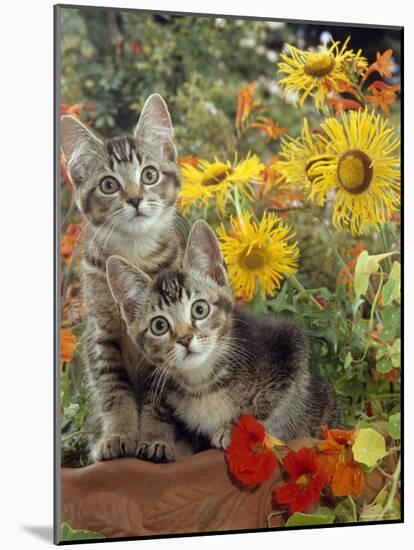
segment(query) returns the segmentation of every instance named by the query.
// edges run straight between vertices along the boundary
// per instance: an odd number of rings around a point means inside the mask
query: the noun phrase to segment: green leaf
[[[358,297],[365,294],[368,288],[369,280],[369,274],[364,272],[364,267],[369,256],[368,252],[365,250],[360,253],[357,259],[354,276],[354,288],[356,296]]]
[[[363,250],[358,257],[355,268],[354,281],[354,289],[357,297],[366,294],[370,276],[378,271],[380,262],[395,253],[393,252],[370,256],[366,250]]]
[[[401,272],[401,267],[399,262],[395,261],[393,264],[388,280],[384,285],[382,291],[382,302],[384,306],[391,304],[393,300],[399,301],[400,297],[400,283],[401,277],[400,270]]]
[[[382,312],[382,321],[384,328],[382,335],[382,339],[386,341],[398,336],[400,325],[400,317],[399,308],[392,305],[388,305]]]
[[[383,511],[389,496],[389,491],[385,489],[382,489],[373,502],[369,505],[363,504],[360,516],[360,521],[374,521],[383,519],[390,520],[396,520],[400,519],[400,502],[395,498],[393,499],[391,507],[384,515]]]
[[[380,372],[384,374],[390,372],[394,367],[392,362],[389,357],[382,357],[376,364],[376,369]]]
[[[400,412],[399,412],[390,416],[388,420],[388,433],[392,438],[396,440],[400,439],[401,435],[400,436],[401,424],[401,416]]]
[[[76,403],[72,403],[65,407],[64,410],[64,415],[66,419],[68,419],[72,420],[75,416],[79,410],[80,406],[80,405]]]
[[[66,522],[62,522],[61,527],[61,541],[69,541],[78,540],[78,541],[90,539],[104,539],[105,537],[101,534],[96,532],[84,530],[80,530],[74,529]]]
[[[352,362],[352,356],[351,352],[347,352],[346,357],[345,355],[344,365],[344,369],[348,369],[351,366]]]
[[[390,349],[390,354],[389,352],[390,358],[392,363],[395,368],[400,368],[401,354],[400,346],[401,342],[399,338],[397,338],[394,343]]]
[[[290,516],[286,523],[286,526],[315,525],[330,524],[334,522],[335,515],[334,511],[329,508],[320,506],[314,513],[310,514],[303,513],[297,512]]]
[[[368,257],[364,266],[364,272],[370,274],[370,275],[379,271],[379,263],[386,258],[394,254],[394,252],[388,252],[390,253],[385,253],[377,255],[373,255]]]
[[[386,455],[385,439],[382,435],[372,428],[362,428],[358,430],[355,441],[352,447],[353,454],[355,461],[364,464],[369,467],[373,466]]]
[[[353,511],[351,503],[349,499],[344,499],[339,501],[334,510],[335,517],[339,519],[341,523],[352,522],[354,519]]]
[[[368,505],[363,505],[359,518],[360,522],[371,521],[377,521],[381,519],[381,515],[383,510],[383,506],[380,504],[374,504],[367,506]]]

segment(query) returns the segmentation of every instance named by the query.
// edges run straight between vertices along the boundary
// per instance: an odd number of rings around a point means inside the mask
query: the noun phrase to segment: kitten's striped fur
[[[234,420],[248,412],[264,423],[267,431],[285,441],[300,436],[319,436],[322,423],[337,427],[341,422],[341,414],[331,389],[328,384],[319,379],[309,365],[307,341],[302,330],[293,323],[259,316],[248,310],[235,307],[226,279],[223,259],[215,235],[205,222],[199,220],[192,228],[185,253],[183,270],[173,270],[160,274],[153,280],[118,257],[110,258],[108,262],[108,279],[113,293],[128,321],[129,332],[159,373],[161,382],[152,402],[147,402],[141,425],[140,455],[151,460],[171,460],[174,456],[174,430],[171,419],[178,421],[191,432],[205,437],[213,447],[227,448]],[[160,316],[168,323],[168,331],[158,336],[156,332]],[[201,302],[207,316],[200,318],[194,307]]]
[[[92,415],[88,422],[93,434],[91,438],[91,458],[97,460],[136,455],[139,431],[138,410],[143,391],[143,383],[146,377],[145,362],[131,347],[122,318],[110,292],[106,278],[106,261],[110,255],[119,254],[148,273],[155,275],[164,269],[177,267],[180,261],[179,244],[176,236],[176,198],[180,183],[171,123],[167,108],[160,95],[154,94],[146,102],[134,135],[101,141],[76,119],[66,116],[62,118],[62,149],[75,190],[77,204],[87,221],[84,237],[85,244],[82,256],[83,280],[83,293],[87,308],[87,319],[85,357],[91,395]],[[105,178],[109,178],[111,189],[119,187],[115,193],[105,193],[102,186]],[[155,183],[146,184],[145,174],[159,175]]]

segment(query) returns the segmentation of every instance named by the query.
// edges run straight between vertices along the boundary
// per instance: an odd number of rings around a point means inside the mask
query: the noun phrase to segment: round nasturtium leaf
[[[388,432],[391,437],[396,440],[400,439],[401,435],[400,430],[401,432],[401,425],[400,427],[401,421],[400,414],[399,412],[394,414],[389,417]]]
[[[372,428],[362,428],[358,430],[355,441],[352,447],[353,454],[355,461],[363,464],[369,467],[375,466],[378,461],[384,457],[386,453],[385,440],[382,435]]]

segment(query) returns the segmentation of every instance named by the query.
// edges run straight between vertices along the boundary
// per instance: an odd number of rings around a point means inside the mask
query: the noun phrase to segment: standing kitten
[[[92,134],[81,122],[70,116],[61,117],[61,143],[69,174],[74,186],[77,205],[87,221],[84,252],[82,257],[83,279],[83,293],[87,308],[86,349],[86,360],[92,403],[92,458],[97,460],[136,455],[138,439],[138,407],[143,377],[138,367],[137,352],[131,350],[124,323],[107,285],[105,269],[107,257],[118,253],[150,274],[158,274],[162,269],[175,267],[179,261],[178,242],[175,236],[176,200],[179,183],[179,174],[173,137],[173,130],[167,107],[160,95],[153,94],[146,102],[133,135],[102,141]]]
[[[193,226],[188,242],[182,270],[169,271],[152,278],[118,257],[109,258],[107,266],[108,280],[113,294],[127,322],[130,334],[164,378],[161,400],[154,400],[152,422],[143,421],[141,426],[140,447],[141,456],[153,455],[152,448],[157,444],[166,459],[173,459],[171,418],[176,418],[191,431],[207,438],[214,447],[227,448],[234,421],[248,411],[263,423],[268,432],[284,440],[302,436],[318,436],[321,424],[337,425],[340,421],[340,413],[330,389],[326,383],[318,379],[308,363],[308,351],[305,336],[300,328],[288,321],[278,321],[257,315],[247,310],[235,307],[228,284],[224,262],[215,235],[205,222],[199,221]]]

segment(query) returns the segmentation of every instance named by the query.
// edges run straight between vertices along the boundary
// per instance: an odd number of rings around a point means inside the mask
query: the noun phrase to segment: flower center
[[[340,185],[347,191],[352,194],[359,194],[367,190],[371,183],[373,176],[373,169],[371,160],[367,154],[358,149],[352,149],[343,154],[339,160],[337,171],[337,175]]]
[[[353,457],[352,448],[349,444],[345,444],[340,452],[338,456],[338,462],[343,464],[347,464],[353,461]]]
[[[248,270],[253,271],[260,270],[266,263],[266,258],[264,252],[256,247],[250,246],[242,252],[241,258],[241,262],[244,267]]]
[[[305,64],[304,68],[304,72],[309,75],[319,77],[324,76],[332,72],[335,65],[335,61],[333,57],[327,52],[318,52],[310,54]]]
[[[258,440],[255,444],[254,444],[252,448],[253,452],[257,453],[261,453],[265,450],[264,448],[263,441]]]
[[[311,481],[312,477],[310,474],[303,474],[296,480],[296,484],[300,485],[305,487],[308,486]]]
[[[219,164],[208,172],[206,174],[201,183],[204,186],[216,185],[226,179],[228,175],[232,174],[233,170],[232,168],[225,164]]]

